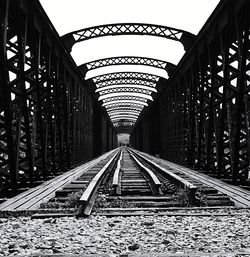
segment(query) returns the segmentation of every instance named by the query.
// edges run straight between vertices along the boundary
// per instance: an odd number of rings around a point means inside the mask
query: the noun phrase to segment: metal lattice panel
[[[111,85],[113,86],[108,86],[100,88],[98,88],[94,91],[97,93],[99,92],[99,93],[103,91],[117,89],[130,88],[131,90],[134,89],[140,89],[144,90],[142,89],[148,90],[152,92],[157,92],[157,91],[154,87],[150,87],[142,85]]]
[[[147,99],[139,97],[133,96],[117,96],[115,97],[111,97],[103,100],[103,102],[102,106],[106,106],[112,104],[112,105],[116,103],[134,103],[146,106],[148,106],[147,101]]]
[[[72,46],[76,43],[86,40],[99,37],[114,35],[145,35],[161,37],[181,42],[184,46],[185,49],[188,49],[193,42],[195,37],[194,35],[186,31],[170,27],[158,25],[151,24],[135,23],[122,23],[118,24],[108,24],[86,28],[68,33],[62,37],[66,46],[67,42],[69,50],[71,50]]]
[[[136,122],[137,118],[131,118],[127,117],[125,118],[116,118],[112,119],[112,122],[123,121],[132,121]]]
[[[123,87],[121,88],[115,88],[103,90],[99,92],[100,96],[114,93],[118,93],[122,92],[124,93],[128,92],[144,94],[151,95],[152,92],[158,92],[154,89],[145,89],[133,87],[132,88],[128,87]]]
[[[128,113],[138,115],[142,112],[140,111],[125,109],[116,110],[118,109],[110,111],[108,111],[109,116],[110,115],[119,114],[124,114]]]
[[[127,103],[122,102],[120,103],[113,104],[108,107],[106,107],[107,110],[111,108],[127,108],[138,109],[140,109],[138,110],[143,109],[143,105],[134,103]]]
[[[129,56],[122,56],[118,57],[113,57],[101,59],[90,62],[83,64],[87,66],[88,70],[91,70],[103,67],[115,65],[143,65],[150,66],[163,69],[166,69],[166,67],[169,63],[165,61],[152,58],[143,57]],[[172,65],[171,62],[170,65]]]
[[[140,102],[142,103],[146,103],[148,99],[146,98],[141,97],[137,96],[133,96],[132,94],[130,95],[126,95],[111,97],[108,98],[103,100],[103,103],[106,103],[116,101],[123,101],[123,100],[127,101],[127,100]]]
[[[128,78],[125,78],[121,79],[114,79],[101,82],[97,83],[96,82],[96,87],[98,88],[107,87],[105,86],[120,85],[140,85],[152,87],[156,87],[156,82],[153,82],[145,80],[135,79]]]
[[[111,73],[105,74],[98,76],[92,78],[92,79],[94,82],[95,83],[99,83],[105,81],[109,81],[115,79],[137,79],[149,81],[154,82],[158,82],[158,81],[160,77],[152,74],[137,72],[114,72],[116,73]]]
[[[111,121],[118,119],[137,119],[138,118],[137,114],[135,117],[135,115],[131,115],[127,114],[128,115],[123,114],[125,115],[120,115],[112,116],[110,117]]]
[[[138,93],[130,92],[119,92],[117,93],[108,94],[100,96],[99,95],[98,101],[107,99],[115,97],[136,97],[143,98],[147,100],[153,101],[153,100],[152,96],[151,96],[147,94]]]

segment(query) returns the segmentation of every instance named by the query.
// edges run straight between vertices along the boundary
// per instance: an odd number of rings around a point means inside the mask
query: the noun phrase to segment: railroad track
[[[216,189],[209,187],[190,177],[185,174],[162,167],[155,162],[135,151],[126,147],[122,147],[90,169],[82,174],[79,178],[66,185],[60,190],[56,191],[54,198],[50,199],[50,203],[64,203],[75,197],[79,197],[76,204],[78,205],[77,216],[88,216],[92,213],[99,215],[111,216],[118,215],[138,215],[165,211],[169,208],[200,206],[204,197],[209,198],[209,206],[221,205],[228,206],[233,206],[234,204],[226,194],[220,194]]]
[[[0,205],[0,210],[8,210],[8,207],[15,206],[16,210],[35,210],[34,206],[40,205],[40,210],[37,212],[53,212],[52,216],[67,214],[80,216],[98,215],[113,216],[120,215],[124,216],[133,215],[148,215],[157,213],[162,215],[170,210],[181,208],[197,208],[201,206],[212,208],[221,208],[221,206],[232,206],[239,203],[239,197],[245,197],[244,207],[249,207],[250,203],[249,194],[244,196],[247,193],[241,189],[241,196],[237,195],[235,200],[230,193],[237,194],[232,189],[228,190],[223,183],[220,189],[219,181],[212,183],[201,174],[194,174],[194,171],[182,167],[126,147],[122,147],[114,150],[97,159],[97,161],[92,163],[81,169],[77,168],[71,172],[75,175],[70,179],[66,176],[47,184],[44,188],[41,186],[37,189],[33,189],[20,197],[4,203]],[[44,214],[37,214],[36,217],[42,217]],[[40,195],[44,196],[42,201]],[[247,206],[247,197],[249,202]]]

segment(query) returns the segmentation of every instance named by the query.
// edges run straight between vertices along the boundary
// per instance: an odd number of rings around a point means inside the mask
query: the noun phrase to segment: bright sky
[[[40,0],[41,3],[60,36],[72,31],[93,26],[114,23],[124,23],[128,22],[158,24],[178,28],[197,34],[220,0],[122,0]],[[73,47],[72,55],[78,65],[86,62],[108,57],[125,55],[150,57],[165,60],[177,64],[184,53],[183,46],[178,42],[157,37],[147,36],[115,36],[117,37],[108,36],[89,40],[79,43]]]
[[[40,0],[41,3],[60,36],[73,31],[94,26],[117,23],[146,23],[166,26],[188,31],[194,34],[198,33],[220,0],[118,0]],[[153,58],[163,60],[177,65],[185,52],[182,43],[164,38],[149,36],[145,36],[124,35],[122,36],[111,36],[101,37],[84,41],[74,45],[71,54],[77,65],[104,58],[120,56],[133,56]],[[133,65],[119,65],[100,68],[87,73],[85,79],[95,76],[112,72],[131,71],[149,73],[168,78],[167,72],[165,70],[153,67]],[[112,93],[108,95],[99,97],[100,99],[117,95],[130,94],[135,95],[135,93]],[[153,100],[150,95],[145,96]],[[141,96],[139,92],[137,96]]]

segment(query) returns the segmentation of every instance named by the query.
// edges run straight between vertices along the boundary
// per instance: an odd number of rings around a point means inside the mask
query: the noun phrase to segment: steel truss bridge
[[[117,146],[117,133],[130,133],[131,145],[139,150],[153,154],[159,154],[162,158],[194,168],[228,181],[245,185],[250,183],[250,111],[250,4],[248,0],[222,0],[214,11],[197,36],[179,29],[159,25],[134,23],[102,25],[71,32],[59,38],[38,0],[1,0],[0,5],[0,185],[0,195],[10,196],[63,172]],[[187,51],[177,66],[166,61],[137,56],[119,56],[96,60],[77,66],[69,53],[76,43],[95,38],[114,35],[144,35],[160,37],[181,43]],[[85,76],[89,71],[103,67],[117,65],[145,65],[164,70],[169,78],[163,78],[153,74],[130,72],[104,74],[86,80]]]

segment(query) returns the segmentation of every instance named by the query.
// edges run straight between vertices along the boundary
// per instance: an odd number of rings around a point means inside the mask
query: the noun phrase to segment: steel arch
[[[154,82],[158,82],[158,81],[161,77],[159,76],[147,73],[139,72],[113,72],[115,73],[110,73],[104,74],[90,78],[92,79],[94,83],[99,83],[105,81],[109,81],[113,79],[129,79],[127,78],[133,79],[137,79]]]
[[[116,97],[138,97],[146,100],[146,101],[148,100],[153,101],[153,99],[150,95],[143,93],[126,92],[121,92],[117,93],[107,94],[105,95],[99,96],[98,101],[102,100],[104,101],[111,98]]]
[[[156,82],[149,81],[145,80],[129,78],[124,78],[120,79],[114,79],[101,82],[95,84],[98,89],[103,87],[115,85],[139,85],[152,87],[156,87]]]
[[[115,121],[132,121],[136,122],[137,118],[131,118],[125,117],[127,118],[122,119],[124,118],[115,118],[111,120],[112,122]]]
[[[120,56],[116,57],[112,57],[104,58],[85,63],[81,65],[77,66],[84,74],[89,71],[92,70],[104,67],[118,65],[140,65],[149,66],[166,70],[168,72],[172,71],[172,70],[177,66],[169,62],[153,58],[146,57],[132,56]]]
[[[132,110],[124,109],[116,110],[118,109],[107,112],[109,115],[118,114],[124,114],[128,113],[135,114],[139,114],[142,112],[140,111]]]
[[[127,95],[127,97],[121,96],[123,97],[119,96],[121,97],[114,97],[107,99],[103,100],[103,102],[102,106],[112,105],[118,103],[134,103],[146,106],[148,106],[147,101],[148,100],[143,98],[137,97],[131,97],[133,96],[128,97]]]
[[[128,92],[144,94],[151,95],[152,92],[157,92],[153,87],[152,89],[150,88],[145,89],[134,87],[124,87],[122,88],[115,88],[103,90],[98,92],[100,95],[101,96],[110,94],[114,93],[118,93],[123,92],[123,93]]]
[[[95,93],[100,93],[107,90],[111,90],[121,88],[119,89],[124,88],[129,88],[134,89],[132,88],[138,89],[136,88],[141,89],[143,89],[148,90],[153,92],[157,92],[158,91],[154,88],[156,87],[152,87],[141,85],[132,84],[130,85],[126,84],[124,85],[115,85],[109,86],[98,88],[95,90]]]
[[[125,35],[144,35],[161,37],[172,40],[177,41],[183,44],[185,50],[190,49],[196,37],[196,36],[189,32],[171,27],[159,25],[152,24],[138,23],[117,23],[115,24],[107,24],[95,26],[71,32],[66,34],[61,37],[68,51],[72,51],[71,50],[74,44],[90,39],[106,36]]]
[[[126,108],[141,109],[143,109],[144,106],[140,104],[132,103],[126,103],[120,102],[122,103],[117,103],[106,107],[107,110],[111,108],[123,108],[121,107]]]
[[[139,117],[137,115],[133,115],[127,114],[128,115],[123,114],[125,115],[120,114],[116,115],[110,116],[110,119],[113,120],[117,118],[123,119],[124,118],[133,118],[137,119]]]

